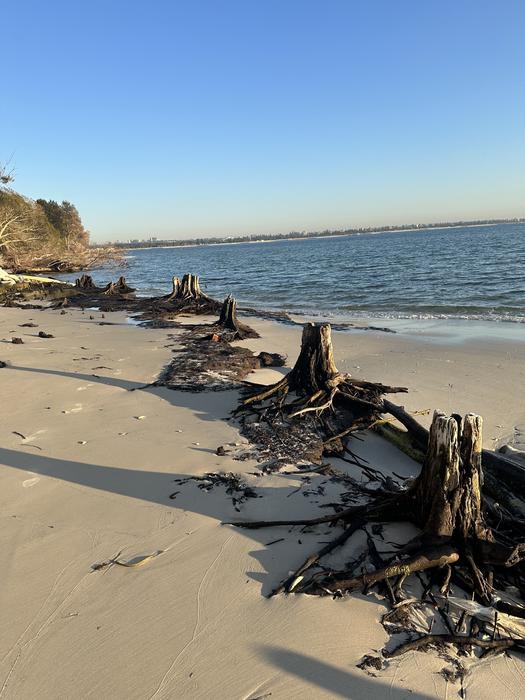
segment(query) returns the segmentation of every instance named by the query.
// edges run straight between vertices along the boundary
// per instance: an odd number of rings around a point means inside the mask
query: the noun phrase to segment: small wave
[[[350,319],[354,318],[365,319],[406,320],[450,320],[496,322],[505,322],[521,324],[525,323],[525,315],[493,312],[480,313],[450,312],[446,313],[434,312],[401,311],[391,310],[387,311],[370,309],[364,310],[360,309],[346,310],[325,310],[302,308],[285,309],[286,312],[297,316],[305,316],[315,318],[343,318]]]

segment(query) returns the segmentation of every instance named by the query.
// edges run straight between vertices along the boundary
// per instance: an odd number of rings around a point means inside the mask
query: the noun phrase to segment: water
[[[497,225],[355,235],[320,239],[292,240],[267,243],[131,250],[126,253],[128,267],[124,272],[129,283],[137,288],[141,295],[164,293],[169,290],[171,277],[189,272],[199,274],[206,293],[219,299],[231,292],[242,305],[307,315],[340,318],[360,316],[379,318],[446,318],[525,322],[525,224]],[[93,274],[95,280],[106,281],[115,277],[115,270],[100,269]]]

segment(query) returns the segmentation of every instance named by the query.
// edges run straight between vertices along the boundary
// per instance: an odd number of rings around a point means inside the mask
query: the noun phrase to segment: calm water
[[[444,317],[525,322],[525,224],[503,225],[361,235],[269,243],[133,250],[127,254],[126,279],[143,294],[164,293],[169,289],[171,276],[192,272],[200,275],[204,287],[211,296],[221,298],[231,292],[243,305],[330,317],[357,315],[391,318],[440,318]],[[115,271],[102,269],[93,273],[96,279],[103,281],[115,276]]]

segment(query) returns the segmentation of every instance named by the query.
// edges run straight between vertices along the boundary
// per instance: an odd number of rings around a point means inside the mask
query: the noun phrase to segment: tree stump
[[[225,299],[221,308],[218,325],[226,329],[234,331],[238,331],[237,306],[236,301],[230,293]]]
[[[523,536],[523,522],[506,517],[497,509],[489,522],[486,515],[495,512],[487,509],[482,494],[483,477],[481,465],[482,441],[482,418],[471,413],[462,418],[456,415],[448,416],[436,411],[433,418],[426,457],[420,474],[409,489],[395,492],[378,489],[367,505],[344,508],[334,515],[305,521],[279,521],[280,525],[312,525],[320,522],[339,521],[349,530],[358,522],[362,525],[367,522],[410,522],[421,528],[422,534],[406,546],[404,553],[393,557],[374,571],[357,576],[351,571],[326,572],[309,577],[303,574],[319,559],[313,556],[278,591],[325,595],[349,592],[398,577],[398,586],[411,573],[443,567],[448,571],[446,587],[451,576],[486,606],[494,604],[493,581],[515,586],[525,595],[525,544],[519,541]],[[321,551],[330,551],[346,539],[341,536]],[[263,527],[273,523],[235,523],[244,527]],[[519,609],[510,614],[522,614]],[[327,371],[333,368],[329,363]]]
[[[344,380],[344,376],[339,373],[334,361],[331,331],[331,326],[327,324],[317,325],[309,322],[303,328],[300,354],[293,368],[287,377],[290,390],[298,392],[304,395],[313,395],[317,392],[335,388]]]
[[[90,275],[82,274],[82,276],[76,279],[75,283],[75,287],[84,290],[91,290],[96,289],[96,285],[95,285],[91,276]]]
[[[169,294],[151,299],[141,301],[141,308],[153,315],[157,323],[166,315],[185,313],[202,314],[216,314],[221,307],[220,302],[207,296],[202,290],[200,284],[200,278],[196,275],[185,273],[181,280],[177,276],[172,276],[172,289]]]
[[[186,300],[192,299],[197,300],[205,296],[202,292],[200,286],[200,279],[198,276],[191,274],[185,274],[179,284],[176,296],[177,299]]]
[[[417,522],[426,533],[439,537],[456,537],[461,543],[473,539],[494,540],[484,521],[481,506],[481,488],[483,481],[481,462],[482,440],[482,417],[470,413],[463,418],[455,415],[449,417],[436,410],[432,421],[426,458],[420,475],[412,488],[412,496]]]
[[[228,295],[225,299],[222,305],[218,322],[214,326],[215,333],[220,335],[221,337],[229,342],[236,340],[242,340],[248,338],[255,338],[259,337],[258,333],[247,325],[240,322],[237,316],[237,303],[232,295]]]
[[[102,294],[106,296],[125,295],[133,293],[135,290],[127,285],[125,279],[122,275],[116,283],[110,282],[103,290]]]
[[[346,434],[355,428],[367,427],[378,419],[382,406],[381,398],[383,393],[407,392],[405,387],[391,387],[381,384],[352,379],[350,375],[340,373],[335,365],[330,325],[307,323],[303,328],[300,354],[292,370],[280,381],[245,399],[240,409],[275,397],[277,410],[292,418],[312,413],[318,418],[329,411],[333,413],[339,408],[342,422],[346,424]],[[295,393],[296,399],[285,404],[288,393]]]
[[[167,302],[172,301],[178,298],[179,291],[181,283],[179,278],[173,275],[172,280],[172,292],[164,298]]]

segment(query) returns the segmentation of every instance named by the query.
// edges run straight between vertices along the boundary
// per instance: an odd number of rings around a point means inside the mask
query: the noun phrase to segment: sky
[[[2,3],[2,89],[0,93],[0,162],[10,161],[16,172],[15,189],[31,197],[73,201],[95,241],[310,231],[414,222],[525,216],[525,0],[201,0],[21,1]]]

